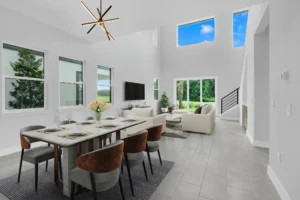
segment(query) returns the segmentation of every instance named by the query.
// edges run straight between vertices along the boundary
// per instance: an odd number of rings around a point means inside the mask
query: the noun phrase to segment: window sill
[[[1,114],[1,118],[12,117],[26,116],[31,115],[31,116],[34,115],[42,115],[49,114],[50,112],[49,110],[43,109],[27,109],[29,110],[25,109],[27,110],[19,110],[3,111]]]
[[[59,107],[59,109],[57,110],[62,111],[67,111],[82,110],[86,110],[86,107],[82,105],[78,106],[71,106]]]

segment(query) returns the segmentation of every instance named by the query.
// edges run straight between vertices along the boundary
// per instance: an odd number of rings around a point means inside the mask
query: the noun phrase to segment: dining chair
[[[75,194],[75,184],[80,185],[92,191],[94,200],[97,200],[97,192],[101,192],[106,191],[112,188],[119,182],[119,185],[122,198],[124,200],[124,196],[122,182],[120,176],[120,166],[121,166],[124,143],[122,140],[118,140],[118,141],[103,148],[83,155],[76,159],[76,163],[77,167],[70,172],[71,182],[71,200],[74,200]]]
[[[54,158],[54,147],[50,147],[50,145],[33,148],[31,148],[31,144],[37,142],[41,142],[38,140],[34,139],[24,136],[23,137],[23,132],[32,131],[46,128],[43,126],[37,125],[35,126],[29,126],[21,129],[20,132],[20,136],[21,148],[22,148],[19,168],[18,179],[18,184],[20,181],[22,166],[23,161],[25,161],[31,163],[35,165],[35,191],[37,191],[38,187],[38,164],[44,162],[49,162],[47,161]],[[59,164],[59,168],[61,177],[62,178],[61,156],[61,151],[60,150],[58,160]],[[47,165],[46,163],[46,167],[47,169]]]
[[[61,125],[65,125],[77,123],[76,121],[72,120],[66,120],[62,121],[58,124]]]
[[[112,141],[112,134],[108,134],[108,136],[107,134],[105,139],[109,139],[109,142],[111,145]],[[84,119],[86,120],[84,121],[95,120],[95,117],[88,117]]]
[[[148,131],[144,130],[124,139],[124,155],[122,165],[122,173],[123,171],[123,166],[126,166],[128,172],[129,180],[131,188],[132,195],[134,196],[134,191],[132,179],[131,174],[131,168],[142,164],[143,166],[146,179],[148,182],[148,178],[144,160],[144,151],[146,147]]]
[[[159,148],[159,142],[158,142],[160,139],[162,134],[163,126],[162,124],[154,126],[148,128],[148,135],[146,147],[145,151],[147,152],[149,163],[152,175],[153,175],[153,169],[150,154],[152,152],[157,152],[159,157],[160,163],[162,166],[162,161]]]

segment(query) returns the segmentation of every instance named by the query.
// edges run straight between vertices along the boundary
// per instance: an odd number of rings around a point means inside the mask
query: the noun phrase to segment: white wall
[[[269,147],[269,113],[270,109],[269,90],[269,29],[268,27],[263,33],[256,34],[254,38],[254,47],[255,53],[254,51],[255,67],[254,73],[255,81],[255,115],[254,140],[259,142],[265,147]]]
[[[275,175],[272,180],[276,183],[276,185],[279,190],[283,200],[296,200],[300,199],[299,185],[300,175],[300,161],[299,157],[300,151],[300,137],[299,130],[300,108],[300,95],[299,91],[300,85],[300,62],[299,58],[300,46],[300,19],[299,10],[300,2],[297,0],[286,0],[284,1],[271,1],[270,4],[270,99],[276,101],[275,109],[270,111],[270,166],[269,171],[273,171]],[[279,75],[285,71],[289,71],[290,77],[288,81],[282,81]],[[292,116],[287,116],[287,105],[292,103]],[[277,161],[277,154],[279,151],[282,156],[282,161],[280,165]]]
[[[96,92],[97,65],[113,67],[115,75],[114,89],[114,103],[110,111],[105,113],[107,115],[115,114],[117,108],[118,110],[126,104],[124,101],[123,81],[130,81],[146,83],[146,96],[148,105],[156,106],[158,102],[153,100],[153,81],[154,77],[160,78],[159,63],[159,49],[152,44],[152,35],[153,31],[147,31],[140,34],[133,34],[117,38],[115,42],[111,43],[105,42],[93,45],[81,43],[79,39],[69,35],[62,31],[52,28],[33,19],[11,11],[0,6],[0,22],[1,26],[0,35],[0,41],[35,49],[39,50],[46,51],[46,76],[48,88],[48,99],[47,97],[48,108],[45,112],[13,115],[1,115],[0,120],[0,155],[12,152],[16,150],[20,151],[19,131],[21,127],[35,124],[52,125],[53,119],[53,114],[59,106],[58,57],[61,56],[84,61],[85,69],[85,93],[86,95],[85,102],[90,102],[96,99],[97,91]],[[83,109],[77,109],[73,115],[75,120],[82,120],[90,113]],[[0,83],[1,84],[0,105],[3,105],[2,75]],[[2,45],[0,51],[0,73],[2,74]],[[66,119],[65,113],[63,113],[62,119]],[[98,34],[104,34],[100,29]]]
[[[218,77],[218,92],[216,102],[218,106],[218,113],[221,114],[221,108],[220,103],[222,98],[239,87],[243,60],[244,48],[233,48],[232,39],[233,13],[243,8],[247,8],[249,5],[245,1],[243,5],[239,4],[237,8],[232,5],[225,5],[214,10],[207,9],[200,12],[192,18],[188,18],[187,21],[181,21],[181,23],[214,16],[215,18],[216,38],[215,42],[183,47],[177,47],[177,27],[175,23],[161,28],[161,50],[162,54],[161,63],[162,69],[163,91],[166,91],[169,97],[171,102],[173,102],[173,98],[174,78],[181,78],[213,76]],[[181,13],[183,16],[185,12]]]

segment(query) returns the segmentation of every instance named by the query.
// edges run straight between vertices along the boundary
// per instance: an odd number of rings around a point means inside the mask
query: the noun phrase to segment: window
[[[60,91],[60,106],[62,107],[66,107],[83,105],[83,64],[81,61],[77,61],[72,59],[61,57],[59,57],[59,69]]]
[[[190,23],[181,25],[178,26],[178,37],[177,46],[181,47],[183,46],[187,46],[191,45],[204,43],[209,42],[213,42],[215,39],[215,19],[207,19],[207,20]]]
[[[158,79],[155,78],[154,81],[154,100],[158,100],[159,96],[158,98],[159,94],[159,83]]]
[[[45,96],[44,63],[44,53],[28,49],[7,44],[3,44],[3,75],[4,83],[3,87],[4,95],[4,110],[7,111],[11,110],[32,109],[38,109],[45,108]]]
[[[214,78],[206,78],[202,77],[204,78],[186,79],[179,79],[175,81],[176,107],[177,109],[181,109],[191,111],[189,112],[194,112],[197,108],[206,104],[211,104],[214,108],[215,106],[215,95],[216,91],[215,87],[216,83],[216,79]]]
[[[98,100],[102,101],[106,103],[112,103],[112,69],[110,68],[105,67],[101,66],[98,66],[97,71],[97,96]]]
[[[233,48],[242,47],[246,44],[245,43],[247,31],[248,13],[248,11],[244,11],[242,12],[234,13],[233,16]]]

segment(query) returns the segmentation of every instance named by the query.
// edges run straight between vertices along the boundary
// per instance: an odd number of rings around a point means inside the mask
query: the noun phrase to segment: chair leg
[[[112,138],[110,136],[109,139],[110,145],[112,142]]]
[[[71,181],[71,200],[74,200],[75,192],[75,182]]]
[[[148,177],[147,172],[145,165],[145,164],[144,160],[142,164],[143,164],[143,166],[146,179],[146,181],[148,181]]]
[[[119,177],[119,185],[122,198],[122,200],[125,200],[123,189],[122,180],[121,182],[121,177]]]
[[[37,192],[38,186],[38,164],[35,164],[35,192]]]
[[[63,180],[62,164],[61,157],[61,156],[59,156],[58,159],[59,167],[59,171],[61,180]]]
[[[131,175],[130,166],[128,159],[128,157],[127,153],[124,153],[125,157],[126,165],[128,172],[129,179],[131,188],[132,196],[134,196],[134,191],[132,179]]]
[[[151,171],[152,176],[154,173],[153,174],[153,169],[150,155],[148,147],[148,143],[146,146],[146,147],[148,158]]]
[[[121,174],[125,173],[124,172],[124,165],[122,163],[121,168]]]
[[[92,187],[93,197],[94,195],[94,200],[97,200],[97,194],[95,182],[94,175],[93,173],[90,173],[90,178]]]
[[[24,149],[22,149],[21,154],[20,163],[19,168],[18,181],[17,183],[21,182],[20,181],[21,172],[22,168],[22,164],[24,152]]]
[[[161,165],[163,165],[162,162],[160,151],[159,149],[157,150],[160,162]]]
[[[46,164],[45,170],[47,173],[48,169],[48,161],[47,159]]]

